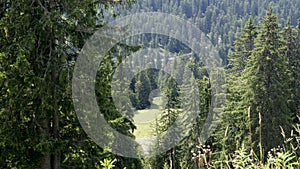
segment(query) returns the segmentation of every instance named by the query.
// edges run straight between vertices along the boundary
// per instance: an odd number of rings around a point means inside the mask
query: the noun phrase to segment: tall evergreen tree
[[[291,90],[290,106],[291,112],[295,115],[292,117],[296,119],[296,114],[299,114],[300,98],[300,93],[299,95],[300,90],[299,85],[300,85],[299,81],[300,75],[300,53],[299,46],[300,48],[299,37],[299,29],[295,28],[291,25],[291,22],[289,18],[287,26],[283,29],[282,34],[283,38],[285,41],[285,47],[283,53],[288,59],[288,69],[291,76],[289,87]]]
[[[149,78],[148,75],[147,71],[141,71],[137,76],[137,77],[135,85],[136,105],[135,104],[136,109],[140,110],[141,109],[149,108],[150,105],[149,98],[148,98],[151,91],[151,83]]]
[[[165,77],[162,78],[164,85],[160,87],[162,87],[163,95],[168,99],[162,110],[161,114],[157,117],[156,122],[154,128],[156,137],[158,136],[152,148],[154,150],[161,147],[166,148],[170,146],[168,145],[176,139],[180,134],[177,130],[182,126],[171,126],[176,125],[175,121],[178,116],[179,112],[179,93],[177,84],[175,80],[171,76],[167,75],[161,75]],[[175,169],[180,168],[179,163],[180,160],[178,155],[178,145],[170,149],[166,152],[162,154],[150,159],[151,167],[156,168],[170,168]]]
[[[280,127],[281,126],[288,131],[291,120],[291,113],[288,106],[288,102],[290,95],[288,83],[290,79],[287,70],[287,59],[282,52],[284,45],[279,33],[279,27],[277,18],[273,13],[272,6],[267,12],[266,16],[264,17],[257,37],[255,40],[255,47],[248,60],[246,68],[243,74],[243,77],[246,82],[246,91],[244,98],[247,102],[247,106],[250,106],[252,122],[251,121],[252,127],[257,131],[253,138],[260,147],[261,147],[260,152],[265,155],[271,148],[279,145],[282,141]],[[260,114],[262,118],[259,118]]]
[[[190,105],[187,109],[186,111],[191,111],[195,108],[191,106],[199,106],[199,111],[196,117],[194,118],[196,119],[195,124],[192,125],[188,134],[180,143],[180,148],[179,152],[181,157],[181,167],[184,168],[194,168],[193,164],[191,160],[192,155],[192,151],[195,147],[195,144],[200,144],[200,142],[199,138],[209,111],[210,97],[208,78],[204,75],[203,79],[197,79],[197,84],[200,100],[195,101],[195,103],[189,103],[192,104],[199,104],[197,105]],[[193,87],[190,92],[187,96],[194,97],[191,95],[194,95],[197,90],[196,91]]]
[[[216,135],[217,140],[219,140],[218,147],[224,151],[223,153],[230,153],[234,152],[237,147],[241,147],[241,144],[245,144],[249,145],[251,141],[249,137],[249,123],[247,117],[247,107],[243,99],[243,96],[245,81],[243,80],[241,75],[245,68],[249,57],[251,54],[254,47],[254,40],[257,34],[256,27],[253,22],[253,19],[250,17],[243,30],[236,39],[234,43],[234,47],[233,51],[230,51],[228,57],[229,63],[227,71],[227,93],[225,110],[221,118],[221,126]]]
[[[83,46],[86,40],[95,30],[103,25],[99,22],[102,18],[101,13],[106,9],[99,6],[107,7],[114,2],[89,0],[79,1],[40,0],[28,1],[16,1],[6,0],[0,2],[1,6],[0,17],[0,100],[1,104],[0,113],[0,150],[0,168],[35,168],[52,169],[81,167],[86,168],[100,168],[100,159],[114,156],[108,153],[98,146],[90,139],[86,135],[80,126],[72,106],[71,85],[72,71],[78,52]],[[108,91],[108,85],[104,90]]]
[[[229,54],[228,58],[229,62],[228,67],[229,67],[228,72],[236,76],[239,76],[245,68],[247,63],[247,61],[254,47],[254,40],[257,34],[256,27],[254,24],[253,18],[251,16],[246,23],[242,31],[238,37],[236,37],[236,39],[234,43],[234,50]]]

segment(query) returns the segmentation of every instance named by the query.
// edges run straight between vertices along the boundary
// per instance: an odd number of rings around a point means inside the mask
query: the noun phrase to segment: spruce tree
[[[102,6],[108,7],[114,2],[89,0],[77,1],[40,0],[34,1],[16,1],[6,0],[0,2],[1,6],[0,17],[0,98],[1,105],[0,112],[0,150],[0,168],[35,168],[52,169],[81,167],[86,168],[100,168],[99,159],[107,157],[116,157],[96,145],[83,131],[79,123],[73,108],[71,91],[72,74],[75,61],[86,40],[95,32],[97,28],[102,27],[102,16],[96,13],[103,13],[104,8],[98,8]],[[104,79],[109,79],[112,70],[107,68]],[[102,98],[107,103],[109,94],[102,91]],[[118,167],[124,165],[126,160],[119,158]],[[117,124],[123,126],[122,132],[130,133],[126,125]],[[105,84],[102,89],[109,91],[109,85]],[[107,109],[114,110],[111,104]],[[101,68],[111,66],[107,64]]]
[[[135,84],[136,105],[136,109],[140,110],[143,109],[149,108],[150,104],[149,100],[148,99],[149,95],[151,91],[151,83],[149,78],[148,75],[147,71],[141,71],[137,76],[137,80]]]
[[[225,151],[222,153],[231,153],[235,151],[237,147],[241,147],[242,144],[250,145],[249,130],[249,123],[247,117],[247,107],[244,103],[242,95],[245,89],[244,88],[245,82],[242,78],[241,75],[245,68],[249,57],[251,54],[254,47],[254,40],[257,34],[256,27],[253,22],[252,16],[250,17],[242,31],[236,39],[234,43],[234,49],[229,53],[228,57],[229,63],[227,71],[227,90],[225,111],[221,116],[221,121],[220,128],[217,132],[216,137],[219,142],[217,146]]]
[[[251,119],[251,125],[256,133],[253,139],[260,148],[261,155],[265,155],[271,148],[279,145],[282,141],[280,127],[281,125],[287,132],[291,123],[291,113],[289,109],[287,100],[289,100],[290,92],[288,84],[289,80],[289,75],[287,71],[287,59],[282,52],[284,44],[279,34],[279,27],[277,19],[273,12],[271,7],[267,12],[266,16],[264,17],[257,37],[255,40],[255,47],[248,60],[246,68],[242,75],[244,80],[246,81],[246,88],[244,98],[247,104],[250,108]],[[259,119],[259,114],[261,115],[261,119]]]
[[[288,69],[291,76],[289,87],[291,91],[291,97],[289,101],[290,103],[290,107],[291,111],[294,115],[293,114],[293,118],[296,118],[296,114],[299,113],[300,100],[299,96],[300,96],[299,92],[300,90],[299,85],[300,85],[299,81],[300,75],[300,51],[299,49],[300,45],[298,39],[299,41],[299,29],[295,28],[291,25],[291,21],[289,18],[287,26],[283,29],[282,34],[285,44],[284,50],[283,51],[286,58],[287,56],[288,62]]]
[[[153,147],[151,147],[154,151],[158,148],[168,148],[170,143],[177,139],[179,133],[178,129],[182,126],[176,126],[176,123],[174,123],[180,112],[179,109],[179,102],[178,87],[176,82],[170,75],[165,76],[162,88],[163,94],[168,99],[162,110],[161,114],[157,117],[156,122],[154,128],[155,135],[158,136]],[[161,168],[163,166],[176,169],[179,168],[179,159],[177,151],[178,151],[178,146],[176,146],[171,148],[160,155],[155,156],[155,157],[150,159],[151,167],[157,168]]]

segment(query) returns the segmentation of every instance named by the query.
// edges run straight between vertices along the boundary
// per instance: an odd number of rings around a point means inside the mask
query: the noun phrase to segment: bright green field
[[[134,120],[134,122],[137,128],[134,132],[134,135],[138,138],[152,137],[153,136],[152,132],[153,134],[155,123],[155,119],[158,118],[162,111],[161,106],[162,106],[164,102],[163,97],[155,97],[151,106],[149,109],[139,110],[136,112],[133,118]]]

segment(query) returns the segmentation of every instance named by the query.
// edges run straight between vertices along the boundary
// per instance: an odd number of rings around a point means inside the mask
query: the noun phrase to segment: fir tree
[[[289,79],[289,75],[287,71],[287,58],[282,53],[284,45],[279,34],[279,27],[277,19],[273,12],[271,7],[263,19],[257,38],[255,40],[255,47],[248,60],[246,68],[243,74],[243,77],[246,82],[246,91],[244,98],[250,108],[251,117],[252,119],[251,124],[256,130],[256,134],[253,138],[260,147],[260,153],[265,155],[271,148],[279,145],[282,141],[280,133],[280,126],[281,126],[288,131],[291,120],[291,113],[288,106],[287,100],[289,100],[290,94],[288,83]],[[261,120],[261,129],[258,124],[259,120]],[[259,114],[261,114],[261,119],[259,119]],[[261,132],[257,134],[259,129]]]
[[[143,71],[138,74],[136,83],[135,83],[136,101],[136,106],[135,106],[137,110],[148,108],[150,105],[150,101],[149,103],[148,97],[151,91],[151,83],[147,73],[147,71]]]
[[[294,115],[293,118],[296,118],[296,114],[299,113],[300,103],[299,92],[299,88],[300,82],[299,84],[300,72],[300,59],[299,40],[297,43],[297,38],[299,38],[299,29],[295,28],[291,25],[291,23],[290,19],[288,19],[288,23],[286,27],[283,29],[282,34],[285,44],[284,50],[283,51],[286,58],[287,56],[288,62],[288,69],[291,76],[289,87],[291,90],[291,97],[289,101],[290,103],[290,107],[291,111]]]
[[[242,95],[245,89],[244,88],[245,83],[242,78],[241,75],[245,68],[249,57],[251,54],[254,47],[254,40],[257,34],[256,27],[253,22],[253,19],[250,17],[244,28],[240,34],[236,39],[234,43],[234,49],[230,52],[228,57],[229,63],[227,71],[227,93],[225,111],[222,115],[221,120],[221,124],[216,136],[219,141],[219,147],[225,151],[222,153],[230,153],[234,152],[237,147],[241,147],[242,144],[250,144],[249,133],[248,129],[249,123],[247,117],[247,107],[244,103]]]
[[[1,105],[0,118],[4,123],[0,123],[0,168],[35,168],[52,169],[81,167],[86,168],[100,168],[99,159],[114,156],[96,145],[81,128],[73,108],[71,91],[72,73],[75,61],[86,40],[98,28],[103,26],[101,21],[102,19],[95,14],[104,12],[98,6],[109,6],[114,2],[89,0],[79,1],[50,1],[46,0],[30,1],[14,1],[6,0],[0,2],[1,6],[0,17],[0,99]],[[103,96],[100,100],[100,107],[105,107],[107,112],[103,108],[105,116],[114,111],[112,104],[107,103],[112,101],[108,99],[110,86],[106,83],[97,93]],[[112,70],[110,64],[106,64],[99,67],[105,72],[102,80],[111,77]],[[116,126],[123,126],[122,132],[130,135],[131,126],[120,121]],[[118,167],[126,165],[126,159],[119,158]],[[127,160],[132,163],[128,167],[139,163],[134,160]],[[108,120],[117,119],[116,114]]]

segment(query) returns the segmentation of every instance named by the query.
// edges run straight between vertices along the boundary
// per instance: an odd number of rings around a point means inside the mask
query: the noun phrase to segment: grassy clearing
[[[159,97],[155,97],[151,106],[149,109],[140,110],[136,111],[134,116],[133,118],[135,122],[135,124],[137,128],[134,132],[134,135],[138,138],[152,137],[153,135],[154,128],[153,128],[155,125],[155,119],[158,118],[162,111],[162,106],[164,102],[164,98],[160,96]]]

